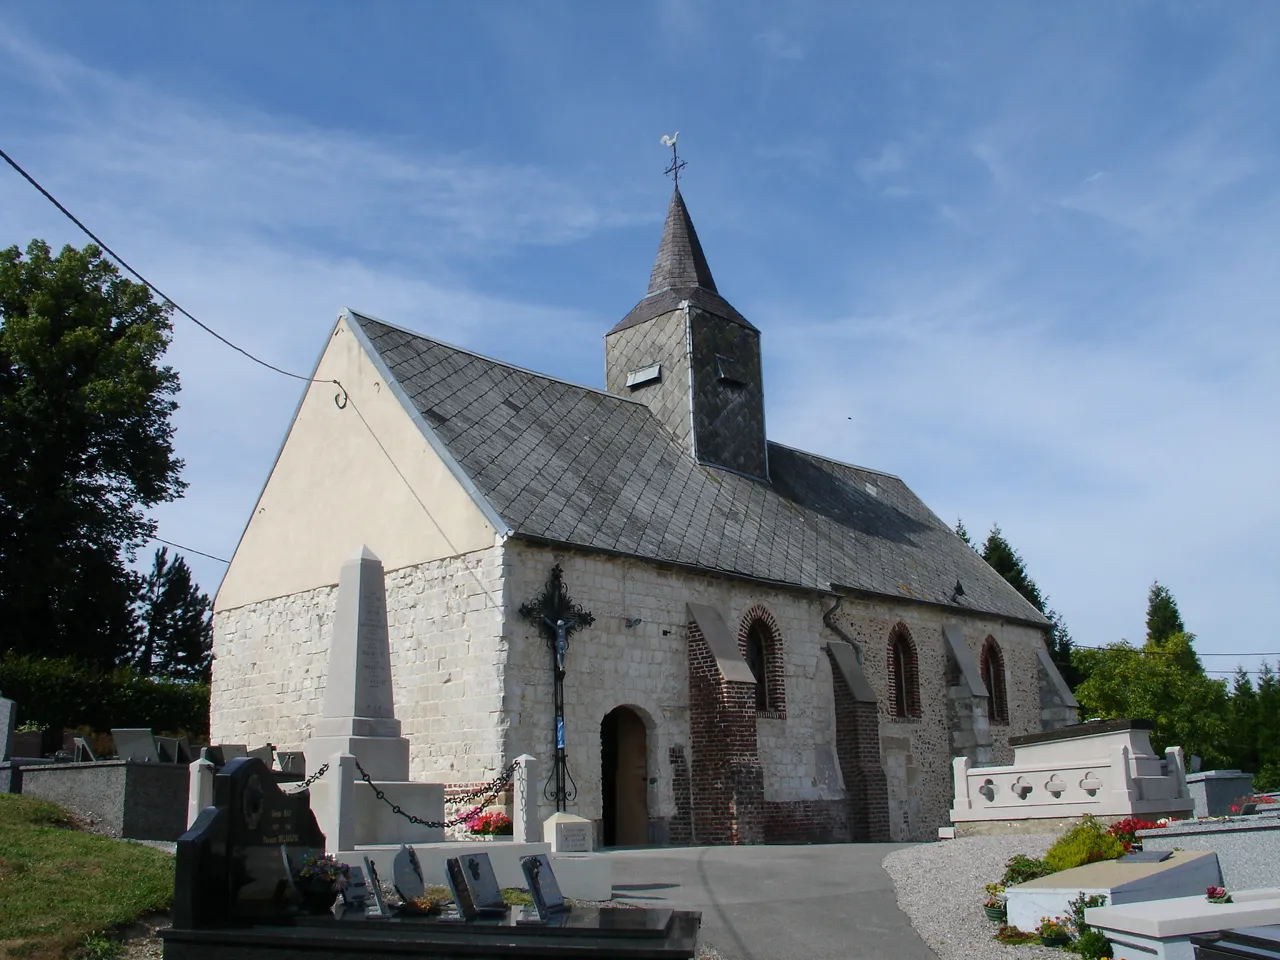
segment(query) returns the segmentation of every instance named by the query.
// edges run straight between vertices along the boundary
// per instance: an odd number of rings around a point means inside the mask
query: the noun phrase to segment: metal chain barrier
[[[299,783],[287,785],[292,788],[284,792],[291,794],[300,792],[307,789],[323,776],[329,770],[329,763],[326,762],[312,775]]]
[[[449,820],[441,821],[424,820],[404,811],[401,807],[387,798],[384,792],[377,787],[357,760],[355,760],[356,769],[365,783],[369,785],[378,799],[388,805],[394,813],[417,825],[433,828],[445,829],[465,823],[470,817],[470,812]],[[489,783],[474,791],[461,797],[455,798],[448,802],[465,804],[484,797],[483,806],[495,799],[497,795],[512,779],[517,763],[514,761]]]

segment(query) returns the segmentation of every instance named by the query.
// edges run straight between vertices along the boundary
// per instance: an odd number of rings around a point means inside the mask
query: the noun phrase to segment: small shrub
[[[1070,829],[1053,844],[1046,853],[1044,860],[1053,873],[1099,861],[1117,859],[1125,853],[1124,845],[1118,838],[1107,833],[1095,817],[1085,814],[1080,823]]]
[[[1047,865],[1045,861],[1022,854],[1016,854],[1007,861],[1004,874],[1001,883],[1006,886],[1017,884],[1048,875],[1054,871]]]
[[[85,938],[77,954],[80,960],[114,960],[124,952],[122,944],[102,934],[91,934]]]
[[[1088,895],[1084,891],[1080,891],[1078,896],[1067,903],[1075,933],[1078,937],[1091,928],[1085,921],[1085,912],[1086,908],[1105,906],[1107,902],[1107,896],[1103,894]]]
[[[1002,925],[994,936],[997,941],[1007,944],[1025,944],[1038,942],[1040,936],[1034,932],[1023,931],[1015,926]]]
[[[1087,928],[1077,939],[1074,945],[1082,960],[1102,960],[1113,956],[1111,943],[1101,932],[1093,928]]]

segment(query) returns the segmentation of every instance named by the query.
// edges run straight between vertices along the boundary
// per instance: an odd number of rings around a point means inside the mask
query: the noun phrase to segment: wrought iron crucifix
[[[664,135],[660,142],[665,146],[669,146],[672,150],[672,162],[664,172],[664,174],[672,177],[676,189],[678,189],[678,181],[681,170],[687,165],[685,161],[679,159],[677,152],[677,142],[679,131],[670,136]]]
[[[557,811],[565,811],[566,803],[577,799],[577,786],[568,770],[565,742],[564,701],[564,681],[570,636],[580,629],[594,623],[594,616],[569,598],[560,565],[556,564],[552,569],[543,593],[535,599],[522,604],[519,611],[521,617],[538,628],[550,649],[554,689],[554,741],[554,756],[551,773],[544,787],[544,797],[556,804]]]

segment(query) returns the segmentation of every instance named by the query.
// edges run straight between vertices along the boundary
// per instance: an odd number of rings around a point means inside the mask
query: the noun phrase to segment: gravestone
[[[393,880],[395,888],[401,899],[407,903],[421,899],[425,894],[425,882],[422,868],[415,852],[412,847],[402,844],[395,857],[393,869]]]
[[[505,913],[508,907],[503,899],[496,875],[487,853],[479,853],[462,855],[454,859],[458,860],[464,882],[470,894],[470,898],[480,913]]]
[[[11,745],[16,726],[16,703],[0,695],[0,762],[9,761],[11,754]]]
[[[156,746],[156,740],[150,728],[113,728],[111,732],[117,757],[122,760],[128,760],[144,762],[158,762],[160,758]]]
[[[214,776],[214,803],[203,811],[177,844],[175,889],[172,913],[174,927],[192,929],[281,918],[296,912],[291,880],[281,855],[282,848],[292,858],[324,850],[325,840],[311,811],[308,791],[287,794],[279,789],[265,764],[259,758],[241,758],[230,762]]]
[[[316,721],[312,737],[304,746],[307,768],[315,770],[337,753],[354,755],[373,781],[407,781],[409,777],[409,741],[401,735],[401,724],[395,717],[387,618],[385,583],[382,562],[365,546],[356,558],[344,564],[340,573],[322,714]]]
[[[591,853],[594,848],[594,824],[588,819],[564,812],[557,812],[544,821],[544,842],[550,843],[552,853]]]
[[[370,896],[373,902],[368,911],[369,915],[374,915],[384,917],[390,914],[386,904],[380,878],[374,863],[368,856],[363,858],[364,869]]]
[[[521,858],[521,866],[539,919],[545,921],[570,909],[559,888],[548,856],[543,854]]]

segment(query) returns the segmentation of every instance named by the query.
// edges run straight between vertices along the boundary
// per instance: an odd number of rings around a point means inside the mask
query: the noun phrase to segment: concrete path
[[[884,857],[902,844],[835,844],[673,848],[617,850],[606,853],[613,861],[614,897],[643,906],[664,906],[702,910],[703,922],[699,943],[708,943],[729,960],[937,960],[897,905],[892,883],[880,865]]]

